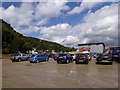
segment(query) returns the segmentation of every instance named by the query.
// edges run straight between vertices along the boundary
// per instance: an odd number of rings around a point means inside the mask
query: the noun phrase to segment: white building
[[[83,49],[84,52],[85,50],[85,48],[89,48],[91,50],[86,49],[86,52],[88,50],[90,52],[103,53],[105,49],[105,47],[104,43],[88,43],[86,44],[78,44],[79,50]]]

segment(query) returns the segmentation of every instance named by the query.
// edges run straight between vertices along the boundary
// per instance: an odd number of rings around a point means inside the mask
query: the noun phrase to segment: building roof
[[[97,45],[102,44],[105,48],[105,44],[102,42],[98,42],[100,43],[91,43],[79,44],[77,45],[80,46],[91,45]]]

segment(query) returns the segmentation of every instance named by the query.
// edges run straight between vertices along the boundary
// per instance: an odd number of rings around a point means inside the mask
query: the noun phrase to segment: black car
[[[70,54],[70,55],[72,59],[72,61],[75,61],[75,54]]]
[[[96,59],[97,63],[96,61],[96,64],[111,64],[112,66],[112,55],[110,54],[100,54]]]
[[[75,61],[76,64],[85,63],[83,64],[88,64],[89,62],[88,55],[84,54],[76,54]]]
[[[57,57],[57,63],[59,64],[64,63],[68,63],[72,62],[72,56],[69,55],[71,54],[59,54]]]
[[[112,60],[114,61],[118,61],[120,64],[120,49],[115,49],[117,50],[113,50],[112,53]]]

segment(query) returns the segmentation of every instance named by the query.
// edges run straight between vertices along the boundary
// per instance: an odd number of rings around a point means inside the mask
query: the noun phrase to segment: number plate
[[[110,61],[104,60],[101,61],[104,62],[108,62]]]
[[[114,55],[114,57],[118,57],[118,55]]]
[[[83,62],[83,60],[79,60],[79,62]]]

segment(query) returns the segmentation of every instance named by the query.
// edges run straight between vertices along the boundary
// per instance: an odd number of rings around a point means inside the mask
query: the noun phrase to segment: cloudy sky
[[[34,2],[3,2],[1,7],[0,8],[0,13],[2,10],[2,14],[0,16],[1,20],[2,19],[8,23],[18,32],[24,35],[29,36],[35,37],[46,40],[56,42],[63,45],[68,46],[77,46],[77,44],[103,42],[108,46],[117,46],[118,42],[118,3],[116,2],[86,2],[86,0],[84,0],[81,2],[68,2],[64,0],[60,0],[62,1],[58,1]]]

